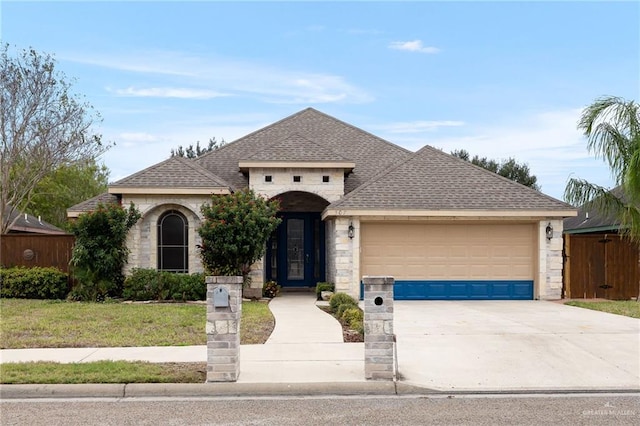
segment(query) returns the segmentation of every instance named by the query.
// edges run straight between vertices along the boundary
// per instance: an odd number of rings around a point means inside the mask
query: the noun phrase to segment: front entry
[[[282,222],[271,238],[267,248],[266,261],[266,279],[274,281],[284,287],[313,287],[318,282],[325,281],[325,240],[324,223],[320,217],[320,213],[280,213]]]

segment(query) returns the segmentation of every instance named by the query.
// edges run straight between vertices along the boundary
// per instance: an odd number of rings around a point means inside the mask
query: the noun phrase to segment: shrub
[[[361,309],[357,307],[349,307],[343,312],[340,318],[342,319],[344,323],[351,327],[353,323],[358,322],[363,323],[363,313]],[[345,306],[344,304],[340,307]]]
[[[335,286],[333,283],[327,282],[318,282],[316,286],[315,290],[318,300],[322,299],[321,298],[321,292],[324,291],[329,291],[334,292],[335,290]]]
[[[124,279],[122,271],[123,267],[127,261],[129,251],[126,245],[126,239],[129,231],[141,217],[140,213],[132,204],[126,209],[116,204],[99,204],[95,211],[81,214],[71,226],[72,231],[76,238],[70,263],[74,268],[74,275],[77,281],[72,293],[73,298],[85,300],[102,300],[108,296],[121,296]]]
[[[345,304],[357,307],[357,301],[347,294],[345,293],[335,293],[329,301],[330,309],[331,313],[337,313],[339,306]]]
[[[349,324],[349,327],[353,330],[357,332],[361,335],[364,335],[364,331],[363,320],[355,320]]]
[[[179,274],[151,269],[137,268],[133,270],[131,275],[126,278],[123,290],[123,297],[128,300],[177,300],[181,301],[194,300],[204,300],[206,297],[206,286],[204,278],[204,274],[198,273],[190,275],[184,274]]]
[[[11,298],[46,299],[64,299],[68,292],[68,275],[53,267],[35,267],[31,268],[19,267],[12,267],[14,268],[0,269],[0,297]]]
[[[268,281],[264,283],[263,288],[263,297],[267,297],[272,298],[276,297],[279,293],[281,287],[274,281]]]

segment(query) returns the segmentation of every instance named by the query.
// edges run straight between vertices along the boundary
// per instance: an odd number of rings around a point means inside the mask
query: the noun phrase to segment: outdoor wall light
[[[550,240],[553,238],[553,228],[551,224],[549,223],[546,228],[545,233],[546,231],[546,237],[549,241]]]
[[[348,237],[351,239],[355,238],[354,237],[354,233],[355,229],[352,223],[351,222],[348,228]]]

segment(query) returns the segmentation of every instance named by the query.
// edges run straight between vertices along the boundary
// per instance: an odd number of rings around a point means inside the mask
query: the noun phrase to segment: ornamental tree
[[[206,271],[215,275],[242,276],[247,285],[251,265],[263,257],[268,239],[275,230],[281,221],[276,215],[279,209],[279,202],[275,200],[268,200],[256,195],[254,191],[249,189],[244,189],[229,195],[213,195],[210,203],[205,203],[201,208],[204,220],[198,231],[203,243],[198,246]]]

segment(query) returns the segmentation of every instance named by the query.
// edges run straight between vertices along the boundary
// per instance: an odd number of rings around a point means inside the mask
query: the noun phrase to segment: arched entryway
[[[271,237],[267,248],[265,270],[267,281],[272,280],[284,287],[313,287],[318,282],[325,281],[326,271],[325,224],[321,219],[321,213],[330,203],[324,199],[314,194],[300,191],[292,191],[276,196],[280,201],[281,210],[279,216],[282,220],[281,224]]]

